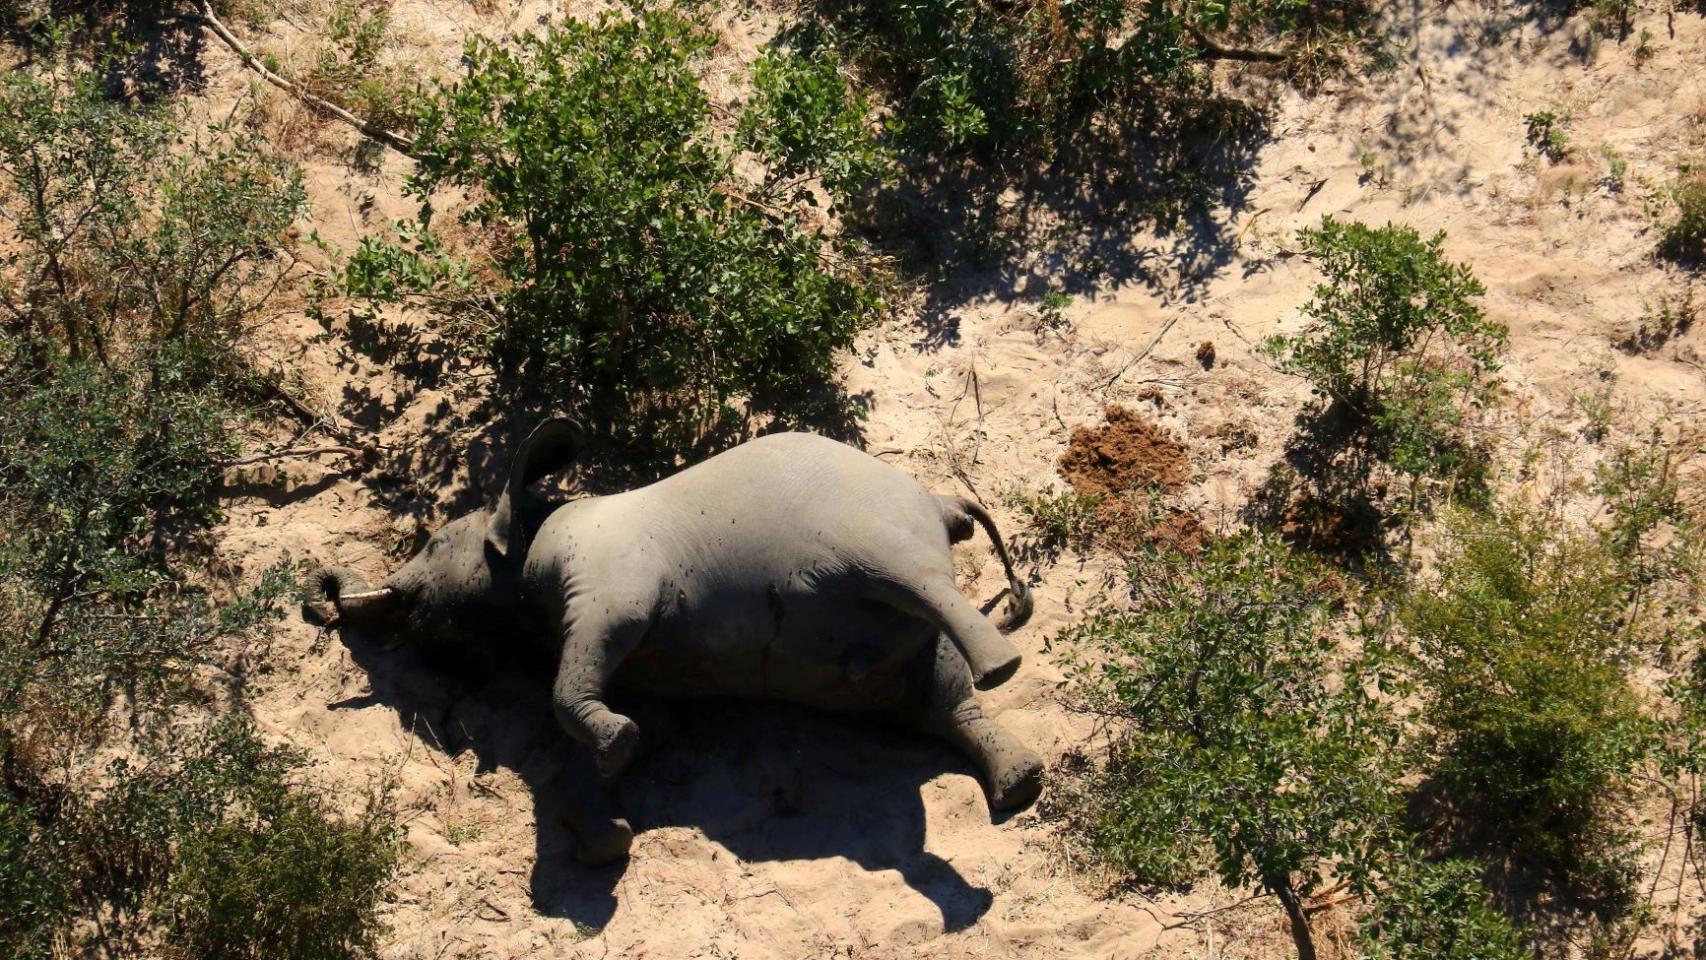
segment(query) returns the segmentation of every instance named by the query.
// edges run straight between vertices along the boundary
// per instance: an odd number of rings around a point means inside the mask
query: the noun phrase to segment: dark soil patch
[[[1099,526],[1094,539],[1121,554],[1142,546],[1159,546],[1196,554],[1207,534],[1195,514],[1159,503],[1158,496],[1176,492],[1192,474],[1187,446],[1129,408],[1112,405],[1105,410],[1106,422],[1101,426],[1076,428],[1059,464],[1059,472],[1078,493],[1099,498],[1097,509]]]
[[[1279,525],[1280,536],[1288,542],[1327,556],[1355,557],[1366,555],[1378,550],[1383,543],[1385,529],[1381,512],[1369,500],[1359,498],[1335,501],[1300,494],[1286,503]]]
[[[1177,507],[1168,507],[1159,518],[1151,517],[1147,527],[1132,531],[1144,542],[1154,546],[1174,549],[1193,556],[1200,552],[1208,536],[1208,532],[1196,514]]]
[[[1137,491],[1175,492],[1189,478],[1191,464],[1185,445],[1133,411],[1122,406],[1110,406],[1105,410],[1106,423],[1097,427],[1081,427],[1074,430],[1067,450],[1060,460],[1059,472],[1078,493],[1114,497]]]

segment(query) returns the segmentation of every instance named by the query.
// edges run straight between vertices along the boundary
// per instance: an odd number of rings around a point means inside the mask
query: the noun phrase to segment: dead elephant
[[[1025,807],[1039,794],[1042,766],[1036,755],[984,715],[972,691],[1003,683],[1019,667],[1020,653],[1003,634],[1030,615],[1030,594],[1013,569],[997,528],[980,506],[957,496],[933,496],[903,472],[845,444],[809,434],[783,433],[755,439],[643,489],[546,508],[529,491],[529,484],[572,458],[575,430],[566,420],[549,420],[523,442],[496,505],[446,524],[410,562],[373,590],[346,568],[316,572],[310,595],[323,594],[343,621],[445,643],[489,642],[492,626],[521,613],[526,628],[561,645],[552,698],[558,720],[569,735],[594,750],[599,771],[610,779],[627,767],[639,740],[637,725],[605,704],[610,683],[663,696],[729,695],[782,699],[818,708],[883,716],[940,737],[963,751],[981,771],[988,801],[995,811]],[[1009,580],[1009,614],[999,629],[956,589],[949,545],[970,538],[978,525],[992,538]],[[623,820],[590,823],[583,818],[576,828],[581,859],[598,862],[625,856],[632,833]],[[322,601],[309,607],[322,620],[333,616]]]

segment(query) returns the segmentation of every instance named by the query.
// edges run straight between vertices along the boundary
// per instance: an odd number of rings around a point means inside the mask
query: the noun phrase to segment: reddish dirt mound
[[[1164,493],[1176,491],[1191,475],[1188,449],[1179,441],[1136,413],[1122,406],[1110,406],[1105,411],[1106,423],[1097,427],[1081,427],[1074,430],[1067,450],[1060,460],[1059,472],[1080,494],[1116,496],[1129,492],[1154,489]]]
[[[1143,545],[1168,547],[1194,554],[1202,545],[1205,532],[1196,516],[1172,506],[1158,510],[1148,494],[1174,492],[1188,480],[1191,471],[1188,447],[1126,407],[1110,406],[1105,410],[1106,423],[1097,427],[1082,427],[1075,430],[1057,469],[1078,493],[1103,498],[1097,508],[1100,526],[1095,538],[1118,553]]]

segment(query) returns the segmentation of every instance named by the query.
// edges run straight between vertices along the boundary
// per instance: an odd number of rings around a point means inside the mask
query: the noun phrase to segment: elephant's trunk
[[[315,625],[328,626],[347,621],[359,626],[373,625],[395,611],[402,595],[395,587],[385,586],[372,589],[358,573],[346,567],[322,567],[309,574],[306,592],[308,597],[303,606],[304,618]]]

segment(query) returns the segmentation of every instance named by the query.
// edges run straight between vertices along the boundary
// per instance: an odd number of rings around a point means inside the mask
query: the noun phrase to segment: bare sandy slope
[[[1075,301],[1068,334],[1035,333],[1035,296],[975,296],[948,305],[930,333],[909,322],[870,333],[847,367],[849,387],[872,396],[866,446],[942,492],[970,483],[993,506],[1007,489],[1049,486],[1071,426],[1097,421],[1106,402],[1138,403],[1193,447],[1198,473],[1184,498],[1212,524],[1232,521],[1276,460],[1307,390],[1267,368],[1250,345],[1293,322],[1316,277],[1291,250],[1295,230],[1329,215],[1447,230],[1449,255],[1474,264],[1491,315],[1512,327],[1507,401],[1495,422],[1512,451],[1550,431],[1581,464],[1599,456],[1576,396],[1615,386],[1618,430],[1631,431],[1670,410],[1670,432],[1691,429],[1705,395],[1695,331],[1645,356],[1612,349],[1650,301],[1686,282],[1652,257],[1656,236],[1643,198],[1688,158],[1706,159],[1706,25],[1698,14],[1644,17],[1653,55],[1637,68],[1633,39],[1588,50],[1580,22],[1544,31],[1494,7],[1417,5],[1392,71],[1312,98],[1283,94],[1246,208],[1228,216],[1225,244],[1178,258],[1175,239],[1133,238],[1133,249],[1158,251],[1155,274]],[[1241,899],[1208,883],[1181,899],[1106,898],[1062,868],[1048,830],[1031,812],[993,824],[968,766],[944,746],[903,734],[765,705],[709,704],[666,709],[642,723],[670,731],[665,744],[622,783],[619,798],[640,832],[630,864],[613,870],[578,868],[552,809],[552,782],[566,754],[537,674],[492,681],[433,669],[357,637],[344,641],[292,620],[280,630],[255,706],[267,731],[318,759],[315,775],[352,788],[388,781],[408,827],[407,867],[396,891],[390,956],[1057,957],[1283,956],[1288,951],[1277,911],[1263,901],[1205,923],[1181,916]],[[257,332],[260,348],[294,371],[315,403],[397,447],[392,475],[340,473],[333,462],[290,461],[233,504],[222,551],[248,577],[281,556],[348,563],[379,577],[417,531],[479,501],[492,476],[486,430],[453,427],[450,397],[358,360],[304,319],[286,316]],[[1060,674],[1044,647],[1102,587],[1098,564],[1068,559],[1039,571],[1038,614],[1016,638],[1028,658],[1017,678],[985,699],[993,713],[1048,756],[1059,756],[1087,732],[1059,703]],[[312,175],[312,228],[347,246],[358,228],[410,212],[398,194],[402,160],[373,176],[351,173],[331,149],[297,143]],[[398,21],[437,62],[452,62],[459,31],[529,26],[545,10],[483,18],[458,2],[406,0]],[[1524,146],[1524,113],[1567,110],[1572,156],[1555,165]],[[990,597],[1001,579],[986,544],[963,547],[968,592]],[[208,50],[211,97],[228,103],[249,84],[223,50]],[[1628,163],[1621,191],[1609,185],[1604,144]],[[1201,342],[1214,343],[1217,363],[1205,371],[1194,355]],[[762,36],[761,21],[730,20],[731,29]],[[447,441],[415,447],[425,424]]]

